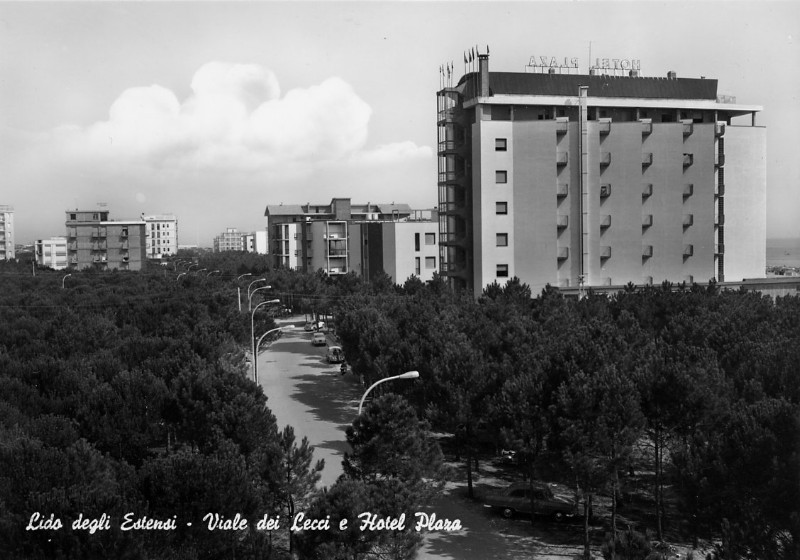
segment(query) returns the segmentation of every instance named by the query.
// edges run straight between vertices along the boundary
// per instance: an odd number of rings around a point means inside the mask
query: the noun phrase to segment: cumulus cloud
[[[66,157],[111,162],[124,162],[157,169],[228,172],[245,171],[285,172],[291,174],[310,166],[344,162],[354,165],[370,165],[431,156],[430,149],[406,141],[365,151],[372,109],[344,80],[333,77],[313,86],[291,90],[282,95],[277,77],[270,71],[258,65],[212,62],[200,67],[191,81],[191,95],[182,101],[170,90],[158,85],[131,88],[123,92],[110,107],[108,120],[85,127],[62,127],[54,132],[59,148]]]

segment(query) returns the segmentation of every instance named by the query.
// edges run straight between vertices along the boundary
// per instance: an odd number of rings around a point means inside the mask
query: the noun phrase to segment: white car
[[[312,344],[315,346],[322,346],[327,345],[327,342],[326,337],[324,333],[318,333],[320,332],[313,334],[312,340]]]

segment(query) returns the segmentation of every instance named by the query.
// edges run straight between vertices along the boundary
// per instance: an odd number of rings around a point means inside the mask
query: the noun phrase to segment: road
[[[351,374],[341,377],[338,365],[328,364],[325,359],[327,347],[314,347],[311,343],[311,334],[303,331],[304,319],[300,316],[277,321],[284,329],[284,335],[259,356],[259,381],[268,399],[268,405],[277,418],[279,430],[288,424],[293,426],[298,440],[305,436],[315,448],[314,457],[325,459],[325,465],[319,486],[331,486],[342,473],[341,461],[348,448],[344,432],[355,417],[363,390],[358,380]],[[579,529],[568,525],[555,527],[545,524],[532,528],[528,519],[506,520],[482,507],[480,503],[466,499],[465,481],[461,479],[460,471],[456,471],[444,494],[423,510],[442,518],[461,521],[462,529],[454,532],[426,532],[424,542],[417,556],[417,560],[457,560],[477,558],[503,560],[515,560],[534,557],[543,560],[562,560],[574,557],[580,535]],[[504,480],[487,464],[476,476],[476,489],[479,493],[490,486],[504,485]],[[565,547],[557,543],[571,543]]]

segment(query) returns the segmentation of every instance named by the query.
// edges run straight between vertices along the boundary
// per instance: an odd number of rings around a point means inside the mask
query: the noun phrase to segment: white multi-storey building
[[[67,241],[66,237],[52,237],[48,239],[40,239],[35,242],[35,256],[37,265],[52,268],[58,270],[64,269],[68,267],[67,247]]]
[[[146,252],[147,258],[154,259],[159,259],[167,255],[173,255],[177,254],[178,248],[178,225],[176,216],[171,214],[151,215],[142,214],[141,218],[146,224]]]
[[[7,260],[15,258],[14,214],[14,210],[12,206],[4,205],[0,205],[0,260]]]

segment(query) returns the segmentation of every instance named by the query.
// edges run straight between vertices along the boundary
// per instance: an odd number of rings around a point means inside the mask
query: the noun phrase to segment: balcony
[[[648,135],[652,133],[652,121],[649,119],[640,119],[640,120],[642,127],[642,135]]]
[[[93,230],[91,234],[91,238],[94,239],[106,238],[107,234],[105,229],[101,229],[97,230]]]
[[[683,156],[683,167],[688,167],[692,165],[693,163],[693,154],[691,153],[684,153]]]
[[[600,158],[599,162],[601,166],[606,166],[610,165],[611,161],[611,154],[607,152],[603,152],[600,154]]]
[[[653,224],[653,215],[651,214],[647,214],[642,216],[642,228],[647,228],[652,226]]]
[[[90,247],[91,251],[106,251],[107,249],[107,243],[105,242],[93,242]]]
[[[726,133],[725,132],[726,123],[717,122],[715,125],[715,136],[718,137],[722,136]]]
[[[687,214],[683,216],[683,228],[687,228],[693,225],[693,214]]]
[[[600,198],[606,198],[610,196],[611,192],[611,185],[609,184],[601,184],[600,189]]]
[[[642,193],[642,198],[645,199],[653,195],[653,185],[649,183],[647,184],[643,184]]]
[[[567,247],[558,247],[557,250],[557,259],[560,260],[565,260],[569,258],[569,248]]]
[[[694,250],[693,245],[689,244],[688,245],[684,245],[683,252],[683,256],[685,257],[689,257],[693,256],[694,252]]]
[[[603,259],[609,259],[611,256],[611,247],[609,246],[601,246],[600,249],[600,258]]]
[[[329,258],[330,257],[346,257],[347,255],[347,250],[345,249],[331,249],[328,253]]]
[[[557,118],[556,123],[556,132],[559,136],[567,133],[569,124],[568,118]]]
[[[462,145],[462,143],[452,140],[448,140],[446,141],[440,141],[438,144],[438,150],[439,154],[459,151]]]
[[[438,111],[438,123],[448,123],[454,121],[455,112],[455,108],[449,108]]]
[[[610,133],[611,127],[611,122],[610,118],[605,120],[600,120],[598,123],[598,131],[600,135],[606,135]]]
[[[69,258],[69,264],[72,265],[76,265],[78,264],[78,260],[77,256],[73,256]]]
[[[683,121],[683,135],[684,137],[689,136],[693,133],[693,125],[692,121]]]
[[[693,190],[693,184],[687,184],[685,185],[684,186],[683,193],[683,197],[684,199],[690,197],[694,194]]]
[[[563,198],[567,196],[568,194],[569,189],[569,185],[567,184],[558,184],[557,187],[557,197],[559,198]]]
[[[442,214],[449,213],[462,212],[465,208],[465,204],[462,202],[439,202],[439,212]]]
[[[716,228],[725,224],[725,220],[724,215],[719,215],[715,216],[715,220],[714,224]]]
[[[556,162],[558,166],[564,166],[568,164],[569,156],[568,152],[557,152],[556,155]]]
[[[721,167],[725,165],[725,155],[723,154],[716,154],[714,163],[716,167]]]
[[[653,162],[653,154],[650,152],[645,152],[647,153],[642,153],[641,162],[642,166],[648,166],[652,164]]]
[[[723,184],[718,184],[715,186],[714,195],[718,197],[723,196],[724,196],[725,192],[725,185]]]
[[[725,251],[724,250],[724,244],[715,244],[715,256],[723,255]]]
[[[611,226],[611,216],[609,215],[605,215],[601,217],[600,226],[601,229],[605,229]]]
[[[439,172],[438,177],[438,182],[441,183],[453,182],[458,180],[460,176],[457,172],[453,171],[449,171],[445,172]]]
[[[92,257],[92,262],[96,264],[99,263],[106,263],[107,261],[107,256],[105,255],[98,255]]]
[[[563,229],[568,227],[569,223],[569,216],[567,215],[558,215],[556,221],[557,229]]]
[[[651,245],[644,245],[642,248],[642,257],[645,258],[649,258],[653,256],[653,246]]]
[[[77,242],[69,242],[67,246],[68,250],[71,251],[77,251],[78,247]]]

